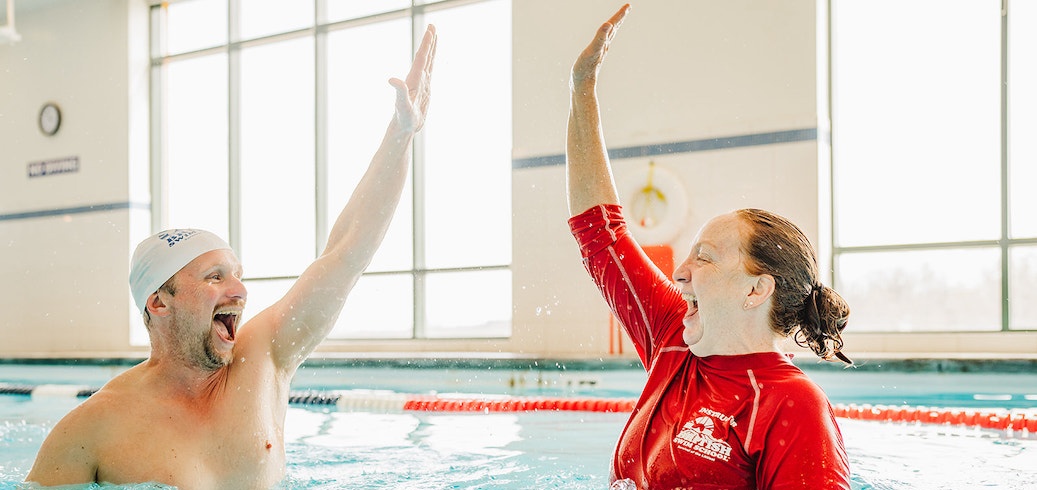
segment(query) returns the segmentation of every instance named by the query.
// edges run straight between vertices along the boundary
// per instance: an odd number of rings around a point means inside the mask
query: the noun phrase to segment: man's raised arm
[[[325,250],[302,274],[286,295],[252,322],[273,328],[271,354],[277,366],[292,371],[322,342],[333,327],[348,294],[370,262],[382,241],[398,204],[407,178],[412,138],[423,126],[430,101],[430,80],[437,42],[435,27],[429,26],[417,51],[410,71],[405,80],[394,78],[388,82],[396,89],[395,114],[389,124],[382,142],[365,173],[331,230]]]

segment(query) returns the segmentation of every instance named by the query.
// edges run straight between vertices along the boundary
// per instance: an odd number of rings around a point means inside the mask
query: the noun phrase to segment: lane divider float
[[[631,412],[637,400],[630,398],[558,397],[540,397],[451,393],[437,394],[410,394],[381,390],[367,390],[357,389],[329,391],[291,391],[289,398],[289,404],[302,405],[332,406],[345,411],[411,411],[434,412],[527,412],[544,411]],[[974,427],[1007,432],[1011,435],[1037,436],[1037,409],[982,409],[856,404],[833,404],[835,417],[880,422],[931,424]],[[98,390],[82,386],[60,385],[20,385],[0,383],[0,395],[21,395],[35,397],[88,397]]]
[[[834,413],[838,417],[861,420],[975,427],[1013,432],[1022,430],[1030,435],[1037,435],[1037,411],[1031,410],[944,408],[917,406],[902,406],[839,404],[833,406]]]
[[[357,390],[316,391],[292,391],[289,395],[289,404],[334,406],[344,410],[374,410],[442,412],[506,412],[551,411],[621,412],[629,412],[633,410],[636,400],[631,398],[561,397],[538,397],[452,393],[436,394],[408,394],[382,390]],[[98,390],[80,386],[54,385],[21,385],[0,383],[0,395],[23,395],[35,398],[48,397],[72,397],[87,398]]]

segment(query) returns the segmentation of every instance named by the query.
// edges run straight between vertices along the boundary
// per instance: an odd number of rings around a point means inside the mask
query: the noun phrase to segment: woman
[[[612,463],[612,489],[713,488],[736,489],[849,489],[849,469],[841,436],[826,395],[781,353],[785,339],[791,336],[823,358],[850,361],[839,352],[849,308],[840,296],[820,283],[814,252],[803,232],[786,219],[763,210],[745,209],[713,218],[698,232],[689,258],[674,271],[672,284],[650,261],[628,233],[611,176],[599,118],[595,87],[599,68],[612,39],[630,8],[626,5],[601,27],[573,66],[567,146],[567,180],[572,231],[578,242],[588,271],[629,334],[648,373],[647,384],[619,440]]]

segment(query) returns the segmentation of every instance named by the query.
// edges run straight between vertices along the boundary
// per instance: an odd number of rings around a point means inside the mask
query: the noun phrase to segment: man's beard
[[[185,361],[207,371],[214,371],[228,364],[220,355],[212,335],[211,322],[209,330],[203,330],[195,338],[184,333],[185,326],[190,324],[193,319],[186,315],[177,315],[173,328],[177,329],[176,338],[179,345],[179,356]]]
[[[211,335],[205,335],[203,342],[204,360],[203,367],[209,370],[214,371],[226,365],[227,363],[218,353],[214,344],[214,341]]]

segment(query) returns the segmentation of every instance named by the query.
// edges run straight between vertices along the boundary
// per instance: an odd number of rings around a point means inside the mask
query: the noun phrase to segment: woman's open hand
[[[625,4],[607,21],[599,27],[593,40],[583,51],[573,65],[570,82],[573,89],[587,83],[594,84],[602,62],[608,50],[614,36],[630,9],[630,4]]]

